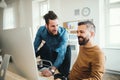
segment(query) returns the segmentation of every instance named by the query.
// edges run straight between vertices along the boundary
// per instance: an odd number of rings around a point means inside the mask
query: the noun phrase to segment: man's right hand
[[[52,74],[50,70],[49,69],[45,69],[41,71],[41,74],[46,77],[48,77],[52,76]]]

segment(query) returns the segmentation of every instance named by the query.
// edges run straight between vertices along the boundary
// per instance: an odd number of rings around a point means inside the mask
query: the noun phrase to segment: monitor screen
[[[38,80],[38,73],[36,59],[34,51],[32,39],[31,34],[31,29],[29,28],[17,28],[13,29],[5,30],[2,32],[2,44],[3,52],[4,54],[8,54],[12,56],[12,63],[11,61],[8,67],[8,70],[18,74],[28,79],[29,80]]]

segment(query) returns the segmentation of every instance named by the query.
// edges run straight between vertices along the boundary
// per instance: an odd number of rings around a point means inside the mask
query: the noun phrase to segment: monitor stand
[[[11,56],[7,54],[6,55],[5,53],[4,58],[1,64],[0,71],[0,80],[5,80],[6,70],[7,72],[8,65],[10,61],[10,58]]]

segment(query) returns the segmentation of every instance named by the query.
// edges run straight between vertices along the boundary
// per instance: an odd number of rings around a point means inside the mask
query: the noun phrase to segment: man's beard
[[[78,39],[79,45],[86,45],[88,42],[90,40],[81,36],[78,36]],[[79,39],[82,38],[82,41]]]
[[[54,36],[55,36],[59,33],[54,33],[54,31],[50,31],[49,28],[47,28],[49,33]]]

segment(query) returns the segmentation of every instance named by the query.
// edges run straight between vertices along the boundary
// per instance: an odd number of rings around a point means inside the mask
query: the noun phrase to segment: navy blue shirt
[[[42,41],[42,40],[46,42],[45,43],[42,48],[40,48],[39,52],[42,60],[43,59],[50,60],[53,64],[53,66],[58,67],[56,68],[60,67],[60,66],[62,63],[64,59],[66,51],[68,40],[68,33],[65,28],[59,26],[58,30],[58,34],[56,35],[51,35],[48,31],[45,26],[41,26],[38,30],[38,31],[35,38],[34,45],[35,52],[36,54],[38,50],[37,50],[40,45]]]

